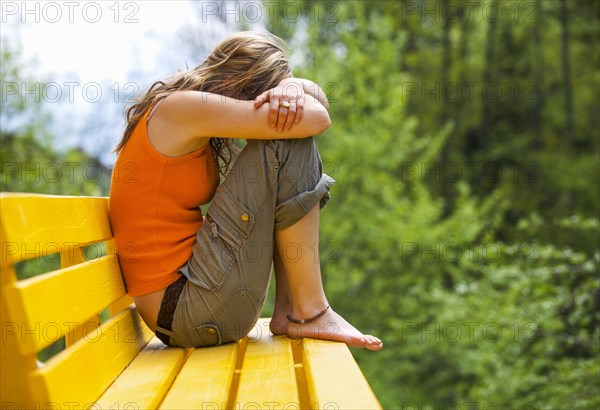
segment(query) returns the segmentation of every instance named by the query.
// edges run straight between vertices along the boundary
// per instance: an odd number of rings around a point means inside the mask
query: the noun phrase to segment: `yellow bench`
[[[1,280],[0,315],[2,324],[0,401],[2,409],[155,409],[328,409],[370,409],[381,407],[345,344],[305,339],[297,341],[270,334],[267,319],[261,319],[250,335],[239,342],[212,348],[182,349],[165,347],[141,321],[130,298],[126,295],[109,223],[107,198],[54,196],[29,194],[1,194]],[[26,278],[21,278],[25,263],[43,266],[56,264],[49,272]],[[61,350],[47,360],[43,358],[48,349]]]

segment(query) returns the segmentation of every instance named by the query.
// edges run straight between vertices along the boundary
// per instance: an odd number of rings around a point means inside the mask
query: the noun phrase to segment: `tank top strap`
[[[153,103],[150,108],[146,119],[146,123],[148,122],[156,109],[159,105],[167,97],[164,97],[154,102]]]

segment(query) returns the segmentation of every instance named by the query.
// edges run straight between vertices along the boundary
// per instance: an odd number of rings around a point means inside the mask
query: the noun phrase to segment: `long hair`
[[[231,35],[219,44],[203,63],[192,69],[184,71],[165,81],[158,81],[153,84],[143,97],[126,110],[127,124],[121,140],[114,151],[118,153],[125,146],[138,122],[153,103],[177,91],[186,90],[204,91],[242,100],[252,100],[261,93],[274,87],[282,80],[292,76],[287,58],[283,49],[283,42],[277,37],[269,33],[246,31]],[[226,172],[232,159],[231,140],[215,136],[210,139],[210,146],[223,176]]]

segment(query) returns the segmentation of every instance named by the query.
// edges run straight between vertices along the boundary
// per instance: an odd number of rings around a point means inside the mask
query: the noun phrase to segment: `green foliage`
[[[24,130],[14,134],[1,133],[2,147],[0,158],[2,165],[2,171],[0,176],[2,183],[2,192],[28,192],[49,194],[99,196],[107,195],[109,170],[97,161],[81,151],[72,149],[64,153],[58,151],[49,143],[39,142],[35,128],[31,130]]]
[[[442,10],[448,2],[427,2],[431,15],[423,15],[424,2],[336,2],[336,24],[313,18],[328,2],[303,1],[307,37],[294,75],[317,81],[330,96],[332,127],[318,140],[326,171],[336,179],[329,205],[322,211],[321,258],[328,296],[334,307],[362,331],[380,336],[385,342],[381,352],[354,351],[356,357],[384,407],[412,409],[467,408],[599,409],[600,290],[599,209],[597,119],[588,115],[600,106],[597,90],[598,74],[597,53],[587,62],[582,54],[598,48],[598,8],[586,3],[571,7],[572,61],[583,62],[573,69],[582,79],[573,80],[574,95],[586,102],[575,106],[575,142],[565,139],[566,120],[560,55],[554,45],[562,41],[559,2],[497,2],[503,11],[490,32],[491,19],[481,18],[483,10],[497,3],[452,2],[456,11],[471,8],[472,18],[455,19],[445,28]],[[442,91],[448,83],[463,85],[469,82],[480,84],[472,98],[452,99]],[[277,21],[269,28],[288,41],[298,42],[298,33]],[[500,88],[506,98],[495,101],[480,92],[486,83]],[[411,93],[411,86],[437,90],[438,94]],[[526,18],[533,10],[535,17],[530,23]]]

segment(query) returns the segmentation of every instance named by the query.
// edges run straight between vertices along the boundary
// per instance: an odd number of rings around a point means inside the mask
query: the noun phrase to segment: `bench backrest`
[[[54,403],[56,408],[78,408],[93,403],[129,363],[152,336],[151,332],[142,322],[126,293],[117,258],[108,215],[108,199],[99,197],[73,197],[27,194],[0,194],[1,239],[0,312],[2,331],[0,366],[2,377],[0,394],[3,408],[45,408],[50,403]],[[48,358],[51,353],[58,350],[56,354]]]

